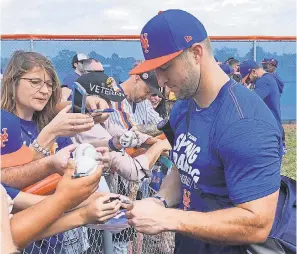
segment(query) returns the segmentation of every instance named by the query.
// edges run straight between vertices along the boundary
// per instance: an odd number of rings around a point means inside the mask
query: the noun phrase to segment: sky
[[[296,35],[296,0],[195,0],[151,0],[147,1],[137,0],[46,0],[0,0],[1,14],[1,34],[18,34],[23,33],[46,34],[72,34],[113,35],[138,35],[143,27],[149,19],[156,15],[160,10],[173,9],[182,9],[187,11],[196,16],[205,26],[210,36],[224,36],[266,35],[277,36]]]

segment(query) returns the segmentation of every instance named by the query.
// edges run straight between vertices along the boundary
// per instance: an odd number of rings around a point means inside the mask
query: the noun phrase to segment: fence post
[[[257,55],[255,54],[257,54],[256,50],[257,52],[257,42],[255,39],[253,42],[253,59],[256,63],[257,59]]]
[[[111,233],[107,231],[103,231],[103,248],[104,254],[113,254],[113,246],[112,237],[112,233]],[[110,192],[110,190],[106,181],[105,177],[101,177],[98,189],[97,191],[102,192]]]
[[[30,51],[33,51],[34,49],[34,43],[33,39],[30,39]]]

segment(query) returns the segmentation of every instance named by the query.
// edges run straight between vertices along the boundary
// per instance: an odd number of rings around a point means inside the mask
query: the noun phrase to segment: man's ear
[[[202,45],[198,43],[194,43],[191,47],[190,51],[193,53],[196,64],[200,63],[201,61],[201,59],[204,53],[203,51],[205,50],[202,46]]]
[[[139,81],[140,80],[140,76],[138,75],[133,75],[135,83]]]

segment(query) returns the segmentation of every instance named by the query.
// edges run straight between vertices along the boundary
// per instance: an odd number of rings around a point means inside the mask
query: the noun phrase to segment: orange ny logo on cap
[[[191,41],[192,40],[192,36],[186,36],[184,37],[187,43]]]
[[[140,39],[142,47],[143,48],[145,53],[148,53],[149,52],[148,47],[149,49],[149,42],[147,36],[149,35],[146,33],[143,34],[142,33]]]
[[[9,141],[8,140],[8,137],[7,128],[3,128],[1,132],[1,147],[5,147],[4,141],[5,142]],[[3,131],[3,135],[2,133]]]

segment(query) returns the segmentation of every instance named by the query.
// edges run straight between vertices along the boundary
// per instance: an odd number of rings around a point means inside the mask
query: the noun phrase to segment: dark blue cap
[[[13,114],[8,112],[4,110],[1,110],[1,167],[5,168],[10,167],[21,165],[28,163],[33,160],[33,153],[31,149],[23,144],[21,133],[21,128],[20,119]]]
[[[241,76],[242,76],[242,82],[244,82],[253,69],[258,69],[259,67],[257,63],[255,61],[251,60],[247,60],[241,63],[239,68]]]
[[[230,75],[234,74],[234,69],[228,64],[223,64],[220,66],[223,71],[228,75]]]
[[[271,64],[275,66],[276,68],[278,65],[278,61],[274,58],[264,58],[261,63],[263,64],[264,63]]]
[[[202,23],[195,17],[189,13],[182,10],[174,9],[161,12],[150,20],[143,28],[140,37],[141,44],[145,61],[133,69],[129,74],[138,74],[153,70],[168,62],[180,54],[186,49],[190,47],[195,43],[201,42],[207,38],[207,33]]]

